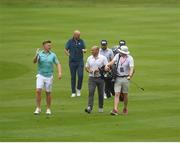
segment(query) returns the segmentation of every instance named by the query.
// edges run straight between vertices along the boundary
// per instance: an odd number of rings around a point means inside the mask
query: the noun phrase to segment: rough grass
[[[143,1],[119,1],[105,1],[104,3],[97,1],[66,1],[30,1],[5,1],[1,0],[0,19],[0,114],[0,141],[180,141],[180,117],[179,110],[180,95],[179,88],[180,82],[179,77],[180,67],[179,62],[180,44],[179,40],[180,29],[178,1]],[[133,80],[145,88],[144,92],[139,91],[132,83],[129,96],[129,115],[113,117],[108,114],[113,107],[113,98],[105,101],[104,109],[104,113],[100,114],[97,111],[97,94],[95,100],[95,107],[92,115],[86,115],[84,112],[87,102],[87,72],[84,76],[84,81],[81,98],[70,99],[70,76],[68,66],[68,60],[63,51],[66,40],[72,36],[72,30],[79,29],[82,33],[82,37],[86,42],[88,50],[85,59],[90,55],[90,47],[95,44],[98,45],[101,39],[107,39],[110,47],[117,44],[120,39],[125,39],[135,60],[136,68],[136,73]],[[56,71],[54,76],[53,99],[52,108],[53,114],[49,119],[45,115],[45,97],[44,93],[42,106],[43,112],[40,116],[34,116],[35,103],[34,94],[35,85],[36,65],[32,65],[32,58],[36,49],[41,46],[41,42],[47,38],[53,41],[54,50],[57,54],[62,64],[63,70],[63,77],[61,81],[57,80]],[[120,4],[126,2],[126,6]],[[122,109],[122,103],[119,108]]]

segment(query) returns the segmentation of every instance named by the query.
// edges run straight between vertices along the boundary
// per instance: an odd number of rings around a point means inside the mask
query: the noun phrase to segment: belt
[[[101,76],[99,77],[88,76],[91,78],[101,78]]]
[[[130,75],[125,75],[123,76],[116,76],[122,78],[127,77]]]

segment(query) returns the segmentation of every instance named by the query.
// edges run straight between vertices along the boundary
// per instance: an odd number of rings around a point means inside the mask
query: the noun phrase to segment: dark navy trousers
[[[76,93],[76,74],[78,77],[77,89],[81,90],[82,86],[83,78],[84,64],[84,62],[82,61],[78,62],[69,62],[69,66],[71,75],[71,87],[72,93]]]

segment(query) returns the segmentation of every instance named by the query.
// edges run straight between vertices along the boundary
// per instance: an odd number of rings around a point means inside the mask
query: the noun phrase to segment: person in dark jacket
[[[72,93],[71,97],[81,96],[81,91],[83,79],[84,63],[83,59],[83,55],[86,51],[85,45],[84,41],[80,38],[80,31],[76,30],[75,29],[73,36],[73,38],[69,39],[66,44],[65,49],[65,53],[68,57],[69,55],[69,65],[71,76],[71,89]],[[76,89],[76,73],[78,76],[77,91]]]

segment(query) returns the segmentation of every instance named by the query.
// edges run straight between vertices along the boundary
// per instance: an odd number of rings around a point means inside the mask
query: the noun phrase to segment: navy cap
[[[101,40],[101,45],[107,45],[107,40]]]
[[[120,46],[126,45],[126,41],[124,40],[120,40],[119,43]]]

